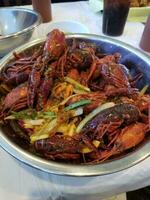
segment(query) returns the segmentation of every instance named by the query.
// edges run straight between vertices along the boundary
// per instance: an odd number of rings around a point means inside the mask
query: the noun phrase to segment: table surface
[[[112,174],[103,176],[88,178],[83,178],[83,179],[72,177],[65,177],[53,175],[40,171],[24,164],[17,160],[11,156],[1,148],[0,149],[0,199],[7,200],[7,199],[20,200],[36,200],[65,199],[80,199],[93,200],[105,198],[149,185],[150,185],[150,157],[140,163],[130,168],[117,173]],[[88,2],[83,2],[62,3],[52,4],[53,21],[64,20],[75,20],[82,23],[88,27],[90,33],[102,35],[102,17],[100,13],[94,14],[88,4]],[[138,46],[144,27],[144,25],[140,23],[127,22],[125,28],[123,35],[119,37],[116,37],[116,39],[123,41],[138,48]],[[40,26],[36,34],[33,35],[32,39],[46,35],[46,31],[48,31],[49,22]],[[123,195],[116,197],[112,197],[109,199],[125,199]],[[43,27],[46,29],[43,32]],[[30,8],[30,6],[26,6]]]

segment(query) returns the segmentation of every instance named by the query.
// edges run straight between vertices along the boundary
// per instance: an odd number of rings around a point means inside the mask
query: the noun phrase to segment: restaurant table
[[[69,177],[59,176],[40,171],[19,161],[0,148],[0,200],[7,200],[9,199],[14,200],[56,200],[60,199],[65,200],[65,199],[72,200],[99,200],[105,198],[113,199],[116,200],[125,199],[124,194],[118,196],[114,196],[116,195],[140,188],[150,185],[150,157],[146,159],[138,164],[125,170],[115,173],[102,176],[92,177],[86,177],[83,179],[76,177]],[[84,24],[88,28],[90,33],[102,35],[102,13],[93,13],[89,6],[88,1],[83,2],[59,3],[52,5],[53,21],[64,20],[74,20]],[[138,46],[144,27],[142,23],[127,22],[125,28],[123,35],[115,39],[120,40],[130,44],[131,45],[138,48]],[[44,24],[40,25],[33,35],[31,40],[41,37],[45,36],[49,31],[49,22]],[[31,9],[33,8],[30,6],[24,6]]]

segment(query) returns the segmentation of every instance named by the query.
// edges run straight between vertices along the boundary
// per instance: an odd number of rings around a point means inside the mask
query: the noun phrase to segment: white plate
[[[150,6],[146,6],[148,7],[134,7],[130,8],[129,14],[128,17],[128,21],[141,22],[146,22],[147,20],[148,15],[149,17],[150,11]]]
[[[89,33],[89,31],[87,27],[83,24],[79,22],[75,21],[71,21],[73,20],[69,21],[54,21],[50,22],[48,26],[50,31],[56,28],[57,28],[66,33]]]
[[[65,20],[67,21],[54,21],[47,23],[43,23],[38,26],[35,30],[30,41],[31,41],[38,38],[42,38],[46,37],[47,34],[54,29],[57,28],[64,32],[65,33],[89,33],[89,31],[87,27],[83,24],[79,22],[75,21],[69,21]]]

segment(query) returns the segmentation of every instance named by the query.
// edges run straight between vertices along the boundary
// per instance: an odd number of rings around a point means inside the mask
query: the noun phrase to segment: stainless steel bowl
[[[36,12],[32,10],[22,8],[18,8],[8,7],[6,8],[0,8],[0,57],[2,57],[15,48],[27,42],[30,38],[35,28],[36,27],[40,24],[41,20],[41,19],[40,15]]]
[[[147,158],[150,154],[150,139],[148,136],[145,141],[129,153],[123,156],[121,156],[116,159],[111,160],[104,163],[92,165],[78,165],[64,164],[52,161],[48,161],[32,154],[15,143],[8,135],[9,131],[1,128],[0,131],[0,144],[5,150],[18,159],[25,163],[44,171],[55,174],[59,175],[82,176],[80,177],[87,176],[94,176],[103,175],[116,172],[130,167],[138,163]],[[142,71],[144,75],[142,80],[139,83],[138,87],[141,88],[146,84],[150,84],[150,58],[146,55],[138,50],[128,45],[110,38],[100,36],[84,34],[71,34],[67,36],[67,40],[72,40],[72,36],[81,41],[94,42],[100,47],[103,52],[108,53],[121,52],[122,56],[121,62],[129,67],[131,74],[136,74],[138,70]],[[34,47],[38,47],[44,40],[38,40],[29,43],[15,50],[17,52],[29,51]],[[5,57],[1,60],[0,65],[3,68],[13,57],[12,52]]]

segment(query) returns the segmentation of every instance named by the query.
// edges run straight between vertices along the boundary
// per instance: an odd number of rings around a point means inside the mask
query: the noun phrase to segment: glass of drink
[[[141,39],[140,43],[140,47],[145,51],[150,52],[150,14],[148,18],[147,17],[147,21],[145,25],[145,26]]]
[[[104,0],[103,17],[103,33],[110,36],[118,36],[122,34],[123,32],[126,21],[128,15],[130,4],[130,0]]]
[[[40,0],[32,0],[32,5],[34,10],[36,10],[39,14],[40,12],[40,14],[42,18],[43,23],[51,21],[52,19],[51,3],[51,0],[42,0],[44,1]]]

